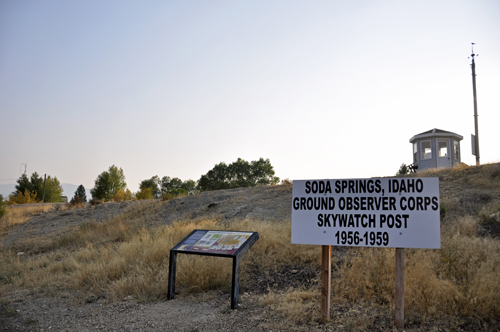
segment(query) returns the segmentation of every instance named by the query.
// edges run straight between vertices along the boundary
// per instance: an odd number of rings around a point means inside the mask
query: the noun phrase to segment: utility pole
[[[474,149],[473,149],[475,153],[473,153],[476,157],[476,166],[480,165],[479,141],[478,134],[478,124],[477,105],[476,90],[475,67],[475,63],[474,58],[476,55],[473,50],[473,45],[476,43],[471,43],[472,45],[472,52],[471,56],[472,60],[471,66],[472,70],[473,95],[474,109],[475,134],[473,143],[474,145]]]

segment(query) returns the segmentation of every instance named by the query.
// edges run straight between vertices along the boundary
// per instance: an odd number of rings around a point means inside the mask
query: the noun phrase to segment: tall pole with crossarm
[[[474,43],[472,43],[472,52],[471,56],[472,60],[471,66],[472,70],[473,95],[474,109],[475,134],[473,143],[474,145],[474,150],[476,158],[476,166],[480,165],[479,141],[478,134],[478,124],[477,105],[476,90],[475,67],[475,63],[474,58],[477,54],[474,54],[473,47]]]

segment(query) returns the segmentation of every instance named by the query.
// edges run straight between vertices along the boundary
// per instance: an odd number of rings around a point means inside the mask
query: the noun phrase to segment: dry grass
[[[319,304],[321,300],[321,294],[320,289],[316,287],[317,288],[305,289],[297,289],[291,288],[283,292],[278,292],[271,290],[267,294],[262,297],[262,303],[270,308],[279,312],[287,317],[289,325],[284,327],[289,327],[295,325],[301,325],[319,321],[320,317],[320,308]]]
[[[60,204],[41,204],[21,205],[7,206],[7,212],[5,216],[0,219],[0,235],[18,225],[25,223],[29,217],[39,215],[47,212],[53,209]]]
[[[229,222],[211,218],[195,221],[187,220],[174,222],[170,225],[147,229],[142,226],[141,220],[152,217],[161,209],[164,202],[153,200],[144,204],[124,209],[123,213],[103,222],[88,221],[75,231],[44,243],[44,254],[18,256],[15,251],[5,248],[0,253],[0,293],[11,291],[20,287],[43,289],[50,292],[59,289],[73,289],[95,294],[105,294],[109,298],[120,300],[129,295],[141,301],[165,299],[167,292],[169,250],[194,229],[213,229],[260,232],[260,239],[242,261],[242,284],[247,277],[288,266],[318,269],[320,265],[321,247],[292,245],[290,239],[290,222],[276,222],[247,219]],[[460,320],[495,322],[500,316],[500,241],[481,234],[479,213],[487,214],[498,210],[498,201],[492,200],[484,204],[476,216],[453,212],[461,203],[457,199],[443,198],[448,210],[441,230],[442,250],[405,249],[405,309],[407,320],[412,322],[445,321],[451,326],[457,326]],[[393,317],[395,268],[394,249],[366,248],[350,248],[334,268],[332,299],[332,322],[348,330],[357,331],[376,328],[377,324],[388,325]],[[178,254],[176,288],[183,294],[213,289],[229,289],[232,265],[229,259]],[[311,324],[319,322],[319,287],[308,285],[281,291],[272,288],[262,298],[263,304],[287,317],[290,325]],[[471,185],[496,189],[500,176],[496,176],[498,165],[484,165],[482,178],[491,179],[489,185],[464,165],[450,170],[433,171],[436,176],[462,179]],[[46,212],[32,208],[21,211],[9,208],[8,222],[1,226],[7,228],[26,221],[29,215]]]
[[[477,317],[489,320],[500,317],[500,244],[498,240],[478,236],[478,223],[471,217],[464,217],[442,231],[442,250],[405,249],[405,311],[409,317],[417,317],[425,321],[432,318],[460,316]],[[335,282],[334,293],[339,297],[343,297],[352,301],[367,300],[393,307],[395,290],[395,249],[357,248],[345,260],[340,271],[340,278]]]
[[[60,289],[74,289],[96,294],[105,294],[109,298],[120,300],[129,295],[141,301],[152,301],[165,298],[167,293],[169,250],[193,229],[222,229],[259,231],[261,238],[242,261],[242,278],[251,271],[271,270],[284,265],[319,266],[320,251],[317,246],[303,246],[299,249],[290,243],[290,224],[248,220],[228,224],[214,219],[207,219],[196,222],[182,221],[153,230],[137,229],[133,232],[115,218],[99,226],[85,226],[80,229],[83,240],[70,247],[62,245],[40,256],[21,256],[4,249],[0,255],[0,281],[2,292],[19,287],[45,289],[48,293]],[[477,222],[469,216],[443,228],[442,250],[406,250],[405,267],[405,310],[409,319],[426,320],[446,316],[468,316],[494,319],[500,315],[500,285],[500,245],[497,240],[477,236]],[[349,251],[333,283],[332,303],[359,302],[366,306],[389,308],[381,314],[370,310],[348,310],[349,314],[337,315],[332,311],[333,321],[345,325],[351,330],[362,330],[373,325],[376,320],[391,314],[394,299],[394,249],[355,248]],[[177,288],[182,293],[196,292],[212,289],[229,289],[231,274],[231,259],[178,255]],[[291,324],[308,324],[319,321],[319,288],[313,287],[276,291],[271,289],[263,298],[262,303],[288,317]],[[105,236],[112,239],[121,232],[128,232],[121,242],[104,241]]]
[[[318,263],[318,248],[314,246],[304,246],[304,250],[300,252],[290,242],[290,224],[246,220],[230,224],[226,224],[214,219],[207,219],[195,222],[183,221],[152,230],[140,229],[135,222],[122,221],[115,217],[104,223],[87,222],[82,225],[78,231],[60,237],[52,241],[52,250],[41,256],[17,256],[15,252],[4,250],[0,256],[1,262],[0,275],[9,280],[8,284],[14,287],[36,287],[39,282],[48,290],[63,287],[86,290],[96,294],[107,293],[111,298],[118,299],[131,295],[142,301],[151,301],[166,298],[167,288],[169,250],[194,229],[223,229],[259,231],[261,238],[242,262],[242,271],[271,269],[293,261],[302,264]],[[228,259],[187,255],[178,255],[177,284],[179,290],[189,292],[226,288],[230,286],[232,262]]]
[[[428,169],[417,173],[416,176],[423,177],[439,177],[444,180],[449,179],[458,180],[462,181],[475,188],[486,189],[500,189],[500,163],[484,164],[480,166],[469,166],[463,163],[451,168],[442,168]]]

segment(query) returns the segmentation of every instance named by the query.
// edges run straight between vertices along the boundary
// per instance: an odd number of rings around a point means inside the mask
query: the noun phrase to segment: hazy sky
[[[155,175],[197,180],[220,161],[231,163],[239,157],[249,161],[268,157],[280,178],[301,179],[324,178],[357,178],[394,175],[402,163],[412,163],[412,147],[408,140],[414,135],[435,128],[462,134],[462,162],[475,164],[475,157],[471,155],[470,134],[474,132],[472,86],[470,63],[471,42],[475,42],[479,127],[481,162],[500,162],[499,136],[500,110],[500,0],[396,1],[41,1],[0,0],[0,184],[12,183],[21,175],[20,166],[27,161],[28,171],[57,176],[60,181],[92,188],[96,177],[113,164],[123,168],[129,188],[136,192],[140,181]]]

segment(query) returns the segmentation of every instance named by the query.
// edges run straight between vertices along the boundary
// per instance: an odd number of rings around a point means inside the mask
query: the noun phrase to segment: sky
[[[462,163],[476,164],[471,152],[470,135],[474,133],[471,63],[471,42],[475,42],[479,135],[481,163],[500,162],[498,127],[500,120],[500,0],[348,1],[123,1],[1,0],[0,7],[0,184],[15,183],[27,165],[27,172],[55,176],[62,182],[92,188],[98,175],[113,165],[123,169],[129,189],[137,191],[140,182],[155,175],[197,180],[220,162],[231,163],[240,158],[249,161],[269,157],[277,176],[290,179],[363,178],[394,175],[402,163],[412,163],[412,136],[434,128],[461,134]]]

